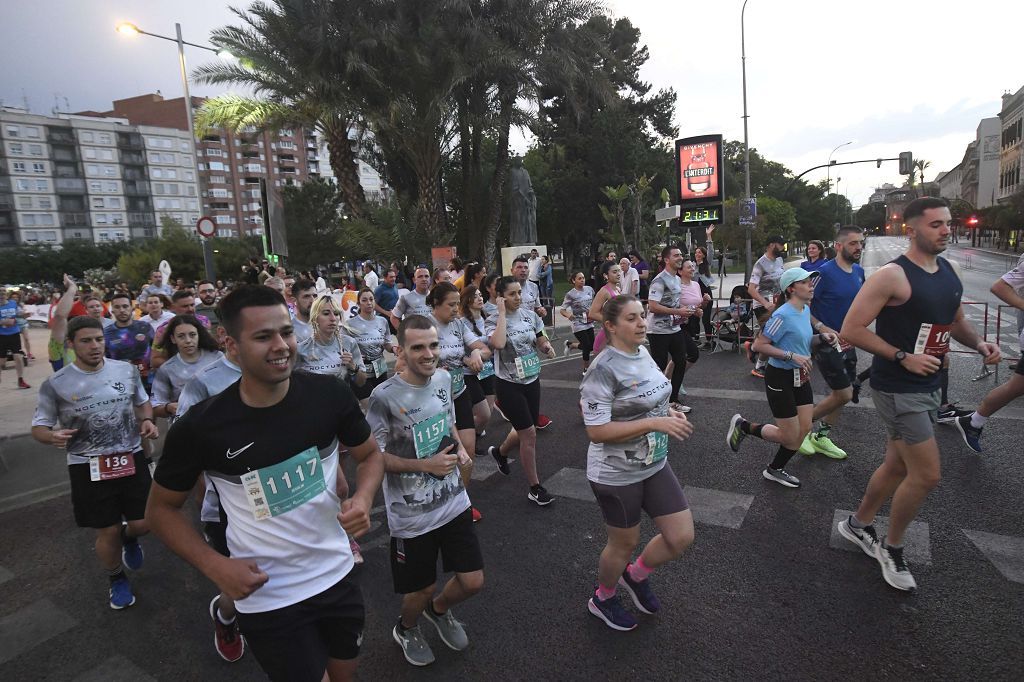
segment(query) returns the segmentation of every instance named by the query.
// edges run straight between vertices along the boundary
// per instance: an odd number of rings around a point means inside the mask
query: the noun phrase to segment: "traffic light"
[[[979,220],[977,216],[971,215],[966,221],[969,228],[975,228],[978,226]]]
[[[912,152],[907,151],[899,153],[899,173],[903,175],[910,175],[913,171],[913,161]]]

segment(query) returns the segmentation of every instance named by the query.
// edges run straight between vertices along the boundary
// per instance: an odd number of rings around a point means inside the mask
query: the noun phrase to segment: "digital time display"
[[[717,207],[706,207],[708,208],[682,209],[680,216],[679,221],[684,223],[701,222],[716,222],[720,220],[720,209]]]

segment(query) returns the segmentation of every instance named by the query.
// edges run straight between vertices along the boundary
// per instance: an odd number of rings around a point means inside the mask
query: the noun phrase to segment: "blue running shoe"
[[[595,596],[588,601],[588,608],[591,613],[603,621],[609,628],[620,631],[629,631],[636,628],[638,624],[636,618],[623,607],[617,595],[613,595],[609,599],[602,601]]]
[[[134,571],[141,570],[144,560],[144,552],[139,542],[136,538],[131,538],[123,542],[122,555],[122,559],[125,566]]]
[[[967,415],[958,417],[954,420],[954,424],[966,445],[973,451],[977,453],[982,453],[981,441],[982,429],[971,426],[971,414]]]
[[[133,605],[135,600],[130,583],[126,577],[121,577],[111,583],[109,591],[110,607],[116,610],[120,610]]]
[[[635,581],[630,577],[628,567],[620,577],[619,583],[627,592],[638,609],[644,613],[650,615],[656,613],[660,608],[660,602],[650,587],[649,580]]]

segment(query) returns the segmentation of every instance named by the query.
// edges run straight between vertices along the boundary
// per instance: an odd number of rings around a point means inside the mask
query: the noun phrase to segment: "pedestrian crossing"
[[[79,625],[71,616],[56,607],[51,600],[43,598],[0,619],[0,665],[37,646],[40,642],[50,639]]]

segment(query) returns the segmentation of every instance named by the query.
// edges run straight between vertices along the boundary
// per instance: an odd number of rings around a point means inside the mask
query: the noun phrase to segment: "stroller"
[[[712,326],[714,337],[715,351],[724,349],[721,344],[726,343],[732,344],[732,350],[736,350],[744,341],[754,337],[754,326],[751,301],[746,287],[738,284],[730,293],[730,305],[719,308],[715,313],[712,320]]]

